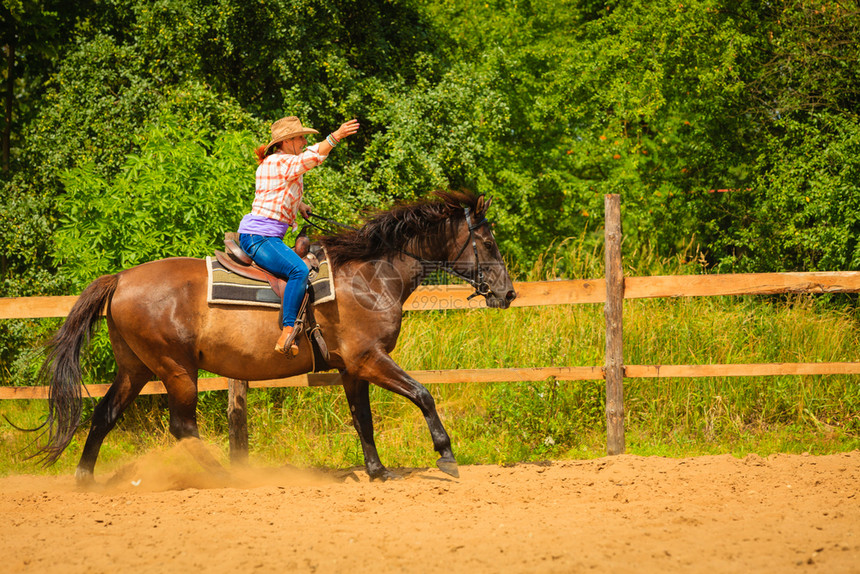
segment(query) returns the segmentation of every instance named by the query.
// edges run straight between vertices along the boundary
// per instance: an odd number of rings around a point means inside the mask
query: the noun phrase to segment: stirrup
[[[283,347],[276,345],[275,347],[275,351],[284,355],[289,359],[291,359],[298,355],[299,350],[297,345],[295,342],[296,338],[302,329],[302,322],[297,320],[290,335],[285,342]]]

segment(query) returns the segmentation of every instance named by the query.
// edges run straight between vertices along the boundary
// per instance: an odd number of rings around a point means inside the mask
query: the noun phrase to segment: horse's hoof
[[[380,481],[384,482],[392,480],[400,480],[403,478],[401,476],[392,472],[386,468],[381,469],[383,470],[373,473],[368,473],[371,481]]]
[[[80,488],[86,489],[91,487],[95,485],[95,481],[93,472],[82,468],[78,467],[75,472],[75,477],[76,485]]]
[[[448,459],[440,458],[436,463],[438,468],[445,473],[455,478],[459,478],[459,471],[457,462],[453,459],[449,460]]]

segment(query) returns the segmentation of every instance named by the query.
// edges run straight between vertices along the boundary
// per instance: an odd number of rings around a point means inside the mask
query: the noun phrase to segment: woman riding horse
[[[485,215],[490,202],[468,193],[438,192],[439,201],[419,201],[395,206],[368,219],[362,227],[320,239],[330,260],[337,298],[314,306],[315,319],[326,338],[331,358],[321,364],[315,361],[314,350],[306,337],[297,341],[299,354],[288,362],[268,345],[279,336],[273,308],[208,303],[208,269],[205,260],[178,257],[151,262],[98,278],[83,291],[55,338],[41,372],[51,387],[46,428],[48,441],[39,451],[48,463],[56,461],[74,437],[82,416],[80,351],[104,314],[117,366],[115,381],[93,411],[90,427],[75,474],[79,484],[90,484],[102,442],[122,414],[149,381],[157,379],[163,382],[168,397],[169,431],[178,439],[199,437],[197,421],[198,376],[201,369],[226,377],[253,381],[287,377],[318,370],[338,369],[370,478],[383,480],[396,476],[382,464],[375,443],[368,388],[372,384],[406,397],[422,411],[439,458],[436,465],[450,476],[459,476],[450,439],[429,391],[390,357],[400,335],[404,303],[426,276],[435,269],[443,269],[466,280],[490,307],[507,308],[517,296]]]
[[[274,122],[271,127],[271,141],[255,150],[259,164],[256,173],[256,195],[250,213],[244,216],[238,229],[241,247],[260,267],[287,281],[282,300],[281,334],[275,346],[275,351],[292,356],[298,355],[298,347],[295,343],[294,326],[307,285],[308,269],[300,257],[284,243],[283,238],[290,227],[295,230],[297,212],[307,219],[312,207],[303,202],[303,174],[321,164],[340,141],[356,132],[360,126],[357,120],[351,120],[343,124],[323,141],[303,150],[307,143],[306,135],[320,132],[303,126],[298,117],[290,116]]]

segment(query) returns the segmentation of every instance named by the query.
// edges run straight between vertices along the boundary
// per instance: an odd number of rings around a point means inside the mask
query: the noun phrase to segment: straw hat
[[[292,138],[309,134],[320,134],[317,130],[309,128],[303,126],[299,118],[294,116],[278,119],[271,125],[271,140],[267,145],[264,153],[268,154],[274,145]]]

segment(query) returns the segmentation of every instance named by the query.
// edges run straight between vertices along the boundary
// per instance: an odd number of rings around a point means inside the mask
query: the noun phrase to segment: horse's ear
[[[478,199],[476,207],[476,213],[483,215],[488,211],[491,204],[494,198],[488,198],[482,195]]]

